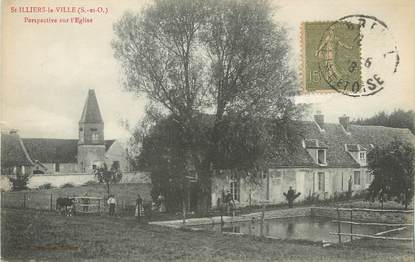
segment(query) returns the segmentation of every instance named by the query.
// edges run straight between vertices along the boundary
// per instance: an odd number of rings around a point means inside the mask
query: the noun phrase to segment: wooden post
[[[53,196],[54,195],[50,194],[50,211],[54,210],[53,209]]]
[[[352,233],[353,235],[353,224],[351,223],[350,226],[350,235],[351,233],[350,238],[350,242],[352,242],[353,238]],[[353,214],[353,209],[351,206],[350,213],[350,222],[352,222],[353,222],[353,216],[352,218]]]
[[[98,201],[98,212],[100,215],[100,203],[101,203],[99,198]]]
[[[186,220],[186,201],[184,198],[182,202],[182,207],[183,221],[182,220],[183,226],[185,226]]]
[[[26,208],[26,193],[24,193],[23,196],[23,208]]]
[[[263,230],[264,222],[265,210],[264,212],[265,208],[265,205],[263,205],[263,208],[261,212],[261,216],[260,227],[260,235],[262,238],[263,234]]]
[[[338,236],[339,244],[341,244],[341,234],[340,236],[341,231],[341,227],[340,220],[341,220],[339,207],[337,207],[337,211],[338,223]]]

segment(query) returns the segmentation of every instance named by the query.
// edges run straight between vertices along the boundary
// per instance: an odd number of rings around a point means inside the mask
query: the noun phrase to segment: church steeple
[[[100,111],[94,89],[90,89],[84,106],[79,124],[78,158],[79,171],[88,173],[92,172],[94,167],[105,161],[104,127],[104,123]]]
[[[94,89],[90,89],[88,93],[88,96],[86,101],[84,107],[81,118],[79,122],[80,123],[103,123],[99,107],[95,93]]]
[[[81,118],[79,122],[79,144],[90,145],[100,145],[104,144],[104,123],[102,119],[97,99],[94,90],[90,88],[82,113]]]

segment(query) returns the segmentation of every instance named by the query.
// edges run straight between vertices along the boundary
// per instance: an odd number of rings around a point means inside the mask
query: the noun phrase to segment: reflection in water
[[[294,234],[294,223],[288,223],[286,236],[288,237],[286,238],[292,238],[292,237]]]
[[[337,224],[332,222],[330,218],[312,217],[297,217],[295,218],[265,220],[263,229],[264,235],[284,239],[302,239],[316,241],[320,241],[324,240],[332,242],[338,242],[338,235],[330,235],[329,232],[338,232]],[[240,233],[252,235],[260,235],[260,220],[249,220],[251,221],[243,222],[225,223],[221,228],[221,224],[213,225],[206,225],[205,228],[209,230],[228,232]],[[357,226],[353,226],[353,231],[363,234],[373,234],[386,230],[380,227]],[[342,225],[341,232],[350,232],[350,228]]]

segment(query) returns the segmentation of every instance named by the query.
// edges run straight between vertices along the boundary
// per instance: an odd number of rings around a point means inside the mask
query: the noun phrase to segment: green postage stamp
[[[305,93],[321,93],[330,92],[353,93],[358,93],[362,87],[361,78],[361,53],[360,44],[361,40],[360,25],[344,21],[340,21],[332,22],[328,21],[326,22],[306,22],[302,24],[301,32],[302,56],[302,73],[303,89]]]

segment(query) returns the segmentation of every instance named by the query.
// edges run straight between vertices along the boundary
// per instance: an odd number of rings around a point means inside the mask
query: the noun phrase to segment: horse
[[[56,210],[62,214],[62,215],[71,216],[73,215],[75,198],[63,197],[59,197],[56,201]]]

